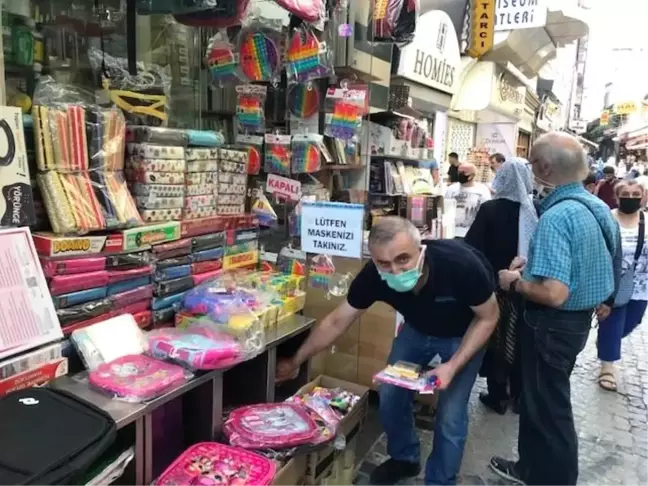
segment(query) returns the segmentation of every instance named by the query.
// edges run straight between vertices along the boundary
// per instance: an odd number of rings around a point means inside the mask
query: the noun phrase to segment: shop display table
[[[274,401],[275,383],[274,379],[277,355],[277,346],[310,330],[316,320],[298,315],[293,315],[282,320],[274,328],[266,330],[266,350],[249,362],[244,362],[227,370],[217,370],[199,374],[186,383],[147,403],[130,403],[112,399],[90,388],[87,381],[87,372],[59,378],[51,382],[50,386],[67,391],[93,404],[109,413],[115,421],[119,430],[132,428],[135,442],[135,480],[138,485],[150,484],[161,466],[155,467],[154,460],[159,455],[153,451],[159,446],[153,436],[164,436],[166,442],[165,432],[155,428],[166,427],[165,420],[154,420],[154,415],[158,413],[162,414],[166,405],[175,400],[181,401],[180,412],[182,416],[183,446],[201,441],[209,441],[217,439],[221,430],[223,411],[223,376],[229,373],[235,373],[252,362],[262,365],[264,373],[250,373],[245,370],[245,381],[238,384],[266,399],[258,401]]]

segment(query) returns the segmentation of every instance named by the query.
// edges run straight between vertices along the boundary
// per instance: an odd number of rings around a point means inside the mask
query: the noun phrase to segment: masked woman
[[[525,159],[512,158],[503,163],[493,184],[494,199],[483,203],[465,238],[466,242],[483,253],[490,263],[497,279],[500,270],[509,268],[516,257],[526,258],[531,237],[538,222],[538,216],[532,200],[533,184],[533,177]],[[522,303],[519,295],[499,289],[497,294],[500,310],[500,320],[492,338],[483,363],[481,374],[487,378],[488,392],[480,394],[480,401],[499,414],[504,414],[510,401],[516,411],[520,390],[519,370],[516,331],[518,317],[522,316],[521,307]]]
[[[620,226],[623,259],[620,284],[616,294],[614,306],[607,318],[599,322],[597,343],[598,347],[598,356],[601,362],[601,368],[598,380],[601,387],[610,391],[617,391],[617,372],[614,362],[621,359],[621,341],[633,331],[642,320],[647,307],[648,295],[648,247],[645,242],[645,217],[641,209],[646,195],[644,187],[636,180],[620,180],[614,188],[618,207],[612,211]]]

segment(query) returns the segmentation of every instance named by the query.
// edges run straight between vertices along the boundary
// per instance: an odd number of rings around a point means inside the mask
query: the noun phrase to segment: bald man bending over
[[[496,457],[492,458],[490,466],[498,474],[518,483],[552,485],[575,485],[578,477],[578,444],[573,420],[569,381],[577,356],[585,346],[595,309],[602,314],[607,310],[600,305],[614,295],[615,281],[614,266],[618,264],[620,241],[619,227],[606,204],[585,189],[582,182],[588,171],[585,152],[578,141],[568,134],[557,132],[541,136],[532,147],[530,161],[538,194],[541,198],[539,223],[530,243],[527,263],[499,272],[499,284],[502,289],[520,294],[526,299],[526,308],[517,331],[521,346],[521,368],[522,385],[518,445],[519,461],[515,462]]]

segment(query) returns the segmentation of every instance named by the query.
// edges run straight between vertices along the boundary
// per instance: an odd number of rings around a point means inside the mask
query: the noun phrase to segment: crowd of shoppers
[[[468,400],[479,371],[487,377],[488,393],[479,396],[484,406],[503,415],[509,407],[519,413],[518,460],[493,456],[489,467],[508,480],[520,484],[575,485],[578,477],[578,443],[571,403],[570,379],[578,354],[584,349],[594,319],[598,324],[598,351],[601,362],[599,385],[606,390],[616,391],[617,372],[614,363],[620,359],[621,341],[641,322],[648,299],[648,258],[643,211],[647,192],[640,182],[619,179],[614,170],[592,171],[584,150],[574,137],[557,131],[538,138],[531,148],[529,160],[494,155],[490,160],[495,176],[490,187],[474,181],[475,167],[451,153],[447,199],[456,199],[458,236],[465,238],[424,241],[410,220],[385,216],[371,227],[368,243],[371,258],[352,283],[346,300],[321,321],[293,357],[277,362],[277,380],[293,376],[305,360],[331,345],[375,302],[385,302],[404,316],[405,322],[393,343],[388,363],[407,361],[424,367],[438,355],[442,361],[428,373],[437,377],[439,399],[435,426],[433,449],[425,465],[425,484],[456,484],[468,430]],[[392,484],[420,473],[420,444],[415,430],[412,403],[414,392],[390,385],[380,385],[380,419],[388,439],[389,459],[373,471],[370,484]]]

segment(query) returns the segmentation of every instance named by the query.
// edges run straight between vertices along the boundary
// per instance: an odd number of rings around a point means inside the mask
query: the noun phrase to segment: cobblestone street
[[[599,365],[596,356],[596,331],[592,330],[587,346],[580,356],[572,376],[572,400],[579,438],[580,464],[579,484],[648,484],[648,429],[647,425],[648,383],[648,323],[644,322],[623,344],[622,372],[618,383],[619,393],[603,391],[597,384]],[[489,470],[487,466],[490,456],[516,457],[517,447],[517,416],[509,411],[504,417],[488,411],[478,401],[478,393],[485,389],[485,379],[479,379],[471,397],[470,408],[471,424],[461,472],[461,484],[508,484]],[[384,434],[372,448],[361,465],[356,480],[356,484],[368,484],[368,475],[375,466],[386,459]],[[424,462],[431,449],[432,432],[424,429],[422,425],[420,432]],[[418,478],[415,483],[422,484],[422,478]],[[417,417],[419,425],[424,417]]]

